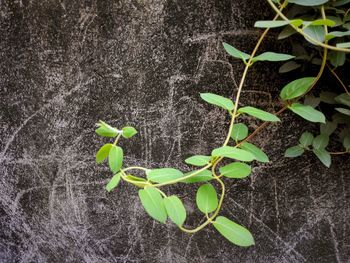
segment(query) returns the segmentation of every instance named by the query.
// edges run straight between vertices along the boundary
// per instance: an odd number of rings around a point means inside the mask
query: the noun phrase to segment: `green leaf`
[[[247,162],[251,161],[255,159],[255,156],[251,153],[248,151],[236,148],[229,146],[224,146],[213,150],[212,152],[212,156],[216,156],[225,157],[242,161],[246,161]]]
[[[329,32],[326,36],[326,40],[330,40],[334,38],[348,36],[350,35],[350,30],[346,31],[343,32],[341,31],[337,31]]]
[[[320,98],[322,102],[329,104],[335,104],[338,102],[334,98],[338,96],[338,94],[331,92],[327,92],[325,91],[320,93]]]
[[[284,156],[287,157],[294,158],[292,157],[297,157],[303,154],[304,153],[304,149],[301,147],[297,145],[298,146],[289,147],[291,148],[286,149]]]
[[[324,134],[319,134],[321,135],[316,136],[314,139],[312,144],[314,149],[323,149],[327,146],[329,142],[329,138],[328,136]]]
[[[173,195],[174,196],[171,196],[164,198],[164,203],[167,213],[169,217],[176,225],[181,226],[185,222],[186,216],[186,211],[184,206],[182,202],[177,196]]]
[[[96,125],[100,127],[95,130],[95,132],[99,135],[104,137],[108,137],[112,138],[116,137],[119,133],[118,129],[115,128],[100,120]]]
[[[344,148],[348,151],[350,150],[350,135],[346,135],[348,136],[345,136],[343,140],[343,144]]]
[[[336,22],[332,21],[334,20],[326,19],[316,19],[318,20],[310,21],[304,21],[303,24],[307,26],[311,25],[316,26],[322,26],[320,25],[324,26],[324,25],[332,27],[336,25]]]
[[[158,221],[164,224],[167,218],[167,215],[162,196],[161,195],[156,189],[155,187],[147,187],[144,189],[140,189],[138,193],[142,204],[148,214],[153,218]]]
[[[111,149],[112,145],[113,144],[106,144],[102,146],[98,151],[96,155],[96,163],[99,164],[103,162],[105,158],[106,159],[108,157],[110,149]]]
[[[346,42],[344,43],[338,43],[337,42],[336,47],[341,48],[350,48],[350,42]]]
[[[289,61],[285,63],[279,68],[279,73],[287,73],[296,69],[302,66],[294,61]]]
[[[298,5],[307,6],[316,6],[321,5],[328,2],[328,0],[290,0],[287,2],[296,4]]]
[[[248,128],[245,124],[241,123],[237,123],[239,124],[234,124],[233,127],[231,134],[231,138],[236,141],[239,141],[245,139],[248,135]]]
[[[242,59],[244,61],[248,60],[250,57],[251,56],[247,54],[241,51],[240,51],[232,46],[224,42],[223,45],[224,48],[228,54],[236,58]]]
[[[312,95],[306,95],[304,100],[304,104],[307,105],[308,105],[314,108],[318,106],[319,105],[321,101],[320,98],[316,97]]]
[[[221,234],[232,243],[239,246],[246,247],[250,246],[255,244],[254,239],[250,232],[247,229],[240,225],[222,216],[218,216],[214,222],[213,223],[214,226],[220,234]]]
[[[191,183],[206,182],[212,180],[213,178],[211,171],[207,170],[203,170],[205,171],[202,171],[192,177],[183,180],[180,182],[187,183]],[[196,172],[198,171],[196,170],[194,171],[192,171],[185,174],[185,176],[187,176]]]
[[[324,149],[313,149],[313,152],[317,157],[325,166],[329,168],[331,164],[331,155]]]
[[[219,168],[220,174],[226,177],[231,178],[244,178],[250,175],[251,171],[251,167],[245,163],[235,162]]]
[[[207,214],[212,212],[216,209],[218,205],[218,201],[217,194],[215,189],[211,184],[207,183],[199,187],[199,188],[196,195],[196,202],[197,206],[201,212]]]
[[[329,136],[335,131],[337,127],[337,123],[335,122],[326,121],[326,123],[325,124],[321,124],[320,127],[320,133]]]
[[[120,173],[116,174],[115,174],[106,186],[106,190],[109,192],[111,191],[119,184],[121,177]]]
[[[195,166],[204,166],[208,164],[211,158],[210,156],[199,155],[195,155],[195,156],[190,157],[185,160],[186,163]]]
[[[160,183],[164,183],[181,178],[182,176],[183,178],[183,173],[180,171],[176,169],[172,168],[161,168],[157,169],[153,169],[147,172],[146,171],[147,179],[153,182]]]
[[[252,116],[262,120],[265,121],[269,121],[273,122],[280,121],[280,119],[276,116],[268,112],[253,107],[247,106],[248,107],[243,107],[238,110],[239,113],[245,113]]]
[[[259,148],[253,144],[247,142],[243,142],[240,147],[241,148],[244,150],[251,152],[255,157],[256,160],[260,162],[265,162],[263,163],[269,162],[269,159],[267,155]]]
[[[259,21],[255,22],[254,27],[261,28],[273,28],[280,27],[291,24],[298,27],[303,23],[303,20],[299,19],[295,19],[297,20],[283,21],[285,20],[271,20]]]
[[[345,54],[346,53],[342,52],[331,50],[328,54],[328,58],[330,62],[334,67],[343,66],[345,64],[346,58]]]
[[[311,86],[315,79],[314,77],[305,77],[307,78],[303,78],[295,80],[289,83],[281,90],[280,95],[281,99],[285,101],[288,100],[299,97],[306,93]]]
[[[308,132],[304,132],[301,136],[299,140],[299,143],[305,148],[311,145],[313,141],[314,137],[312,133]]]
[[[303,105],[299,103],[294,103],[288,108],[291,110],[296,114],[307,120],[311,122],[316,122],[325,123],[325,117],[323,113],[319,111],[316,110],[310,106],[306,105]]]
[[[336,97],[335,96],[335,101],[342,104],[347,106],[350,107],[350,95],[349,95],[346,93],[342,93],[342,94]]]
[[[134,136],[136,133],[137,135],[137,131],[134,127],[126,126],[127,127],[123,127],[122,130],[122,136],[125,138],[130,138]]]
[[[210,104],[215,105],[227,110],[232,111],[234,108],[234,104],[230,99],[223,97],[222,96],[210,93],[201,93],[200,95],[202,99],[209,103]]]
[[[278,37],[278,41],[279,40],[285,39],[291,36],[296,33],[296,30],[292,27],[289,25],[288,25],[279,33]]]
[[[346,115],[350,116],[350,110],[345,108],[336,108],[334,109],[341,113]]]
[[[108,158],[110,170],[114,173],[118,172],[121,168],[123,163],[123,150],[122,148],[118,146],[112,145],[112,146],[109,152],[109,156]]]
[[[289,60],[295,57],[295,56],[290,55],[286,54],[271,52],[265,52],[253,58],[252,61],[256,62],[257,61],[272,61],[270,62],[284,61]]]
[[[311,38],[312,40],[309,40],[308,38],[304,38],[308,41],[313,44],[315,44],[315,43],[311,41],[314,40],[315,40],[319,42],[324,42],[325,40],[326,33],[324,27],[322,26],[309,26],[303,29],[303,30],[305,34]]]

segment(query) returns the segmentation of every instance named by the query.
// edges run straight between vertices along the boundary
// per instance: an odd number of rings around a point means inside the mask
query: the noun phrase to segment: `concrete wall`
[[[96,166],[93,157],[99,146],[108,141],[94,134],[94,124],[99,118],[120,127],[125,124],[134,125],[139,131],[139,135],[128,141],[122,141],[126,156],[125,163],[129,165],[139,164],[150,168],[170,166],[185,170],[190,169],[182,163],[183,159],[193,154],[207,154],[224,141],[228,119],[221,111],[202,102],[198,92],[214,92],[232,98],[242,73],[242,63],[227,57],[220,43],[226,41],[250,53],[260,32],[252,27],[255,20],[268,18],[272,15],[264,1],[212,0],[175,1],[147,0],[109,1],[1,0],[0,5],[0,213],[0,262],[346,262],[350,260],[349,195],[350,191],[349,157],[336,157],[331,169],[326,169],[310,154],[293,160],[282,158],[285,148],[294,144],[304,129],[318,130],[316,126],[306,126],[304,121],[290,114],[282,115],[283,123],[271,125],[253,140],[269,154],[271,162],[267,164],[255,164],[252,177],[244,180],[232,180],[227,183],[229,189],[222,213],[248,227],[255,236],[256,246],[244,249],[231,245],[211,227],[191,236],[181,232],[172,224],[160,225],[146,215],[138,199],[136,189],[123,183],[109,195],[103,188],[110,175],[105,165]],[[243,93],[242,104],[249,104],[273,112],[272,102],[276,99],[280,85],[289,81],[276,74],[278,67],[273,64],[257,64],[248,79]],[[189,211],[188,226],[195,226],[202,218],[196,210],[194,200],[194,187],[180,185],[165,189],[169,193],[179,193]],[[277,51],[280,47],[274,32],[266,40],[265,48]],[[243,119],[252,131],[258,124],[256,120]]]

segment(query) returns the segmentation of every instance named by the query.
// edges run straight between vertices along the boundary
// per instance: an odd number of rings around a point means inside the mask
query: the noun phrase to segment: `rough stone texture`
[[[283,115],[283,124],[271,125],[254,140],[270,155],[271,164],[255,164],[253,175],[245,180],[228,182],[229,189],[222,213],[246,226],[255,234],[256,246],[245,249],[231,245],[210,227],[194,235],[183,234],[170,222],[164,226],[153,221],[143,211],[134,188],[123,183],[112,193],[107,194],[103,187],[110,175],[105,165],[96,166],[93,153],[107,140],[94,135],[94,123],[100,118],[115,125],[132,124],[139,130],[139,135],[131,140],[122,142],[126,155],[125,163],[129,165],[143,165],[151,168],[171,166],[189,170],[181,161],[193,153],[207,154],[224,140],[228,119],[221,111],[202,102],[199,98],[199,92],[209,91],[232,97],[242,72],[242,64],[226,56],[221,46],[222,39],[250,52],[260,32],[252,28],[254,20],[272,17],[266,5],[259,1],[214,0],[198,1],[151,0],[109,1],[1,0],[0,5],[0,121],[1,125],[0,160],[0,262],[348,262],[350,258],[349,158],[337,156],[331,169],[325,169],[311,154],[292,160],[281,157],[285,148],[294,144],[301,132],[308,128],[317,129],[289,114]],[[270,111],[276,110],[272,106],[281,83],[287,82],[277,74],[275,65],[265,64],[256,67],[251,73],[243,93],[242,103],[254,105]],[[202,218],[195,208],[193,186],[175,186],[164,190],[169,193],[179,193],[189,211],[188,226],[195,226]],[[279,49],[273,33],[265,42],[270,49]],[[253,120],[245,119],[252,130],[259,124]]]

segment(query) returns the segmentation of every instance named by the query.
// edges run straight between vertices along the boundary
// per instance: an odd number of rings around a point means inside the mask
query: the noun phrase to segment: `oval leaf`
[[[147,187],[144,189],[140,189],[138,193],[142,204],[145,209],[146,212],[153,218],[158,221],[162,223],[165,223],[167,216],[166,210],[164,206],[163,200],[161,194],[153,187]]]
[[[216,209],[218,205],[218,201],[217,194],[215,189],[212,185],[208,183],[201,186],[198,190],[196,196],[196,203],[198,207],[201,212],[207,214],[212,212]]]
[[[240,246],[245,247],[250,246],[255,244],[254,239],[250,232],[247,229],[240,225],[222,216],[218,216],[214,222],[213,223],[214,226],[220,234],[221,234],[227,239],[234,244]]]
[[[268,112],[253,107],[247,106],[248,107],[243,107],[238,110],[239,113],[245,113],[252,116],[262,120],[265,121],[269,121],[273,122],[280,121],[280,119],[276,116]]]
[[[313,148],[316,149],[323,149],[327,146],[329,142],[329,138],[328,136],[324,134],[319,134],[321,135],[316,136],[313,141],[312,144]]]
[[[120,173],[116,174],[115,174],[106,186],[106,189],[109,193],[112,190],[119,184],[121,177]]]
[[[248,128],[245,124],[241,123],[237,123],[239,124],[234,124],[233,127],[231,134],[231,138],[236,141],[238,141],[242,140],[246,138],[248,134]]]
[[[306,148],[306,147],[311,145],[313,141],[314,137],[312,133],[308,132],[304,132],[301,136],[299,140],[299,142],[302,146]]]
[[[287,149],[286,150],[284,156],[287,157],[294,158],[292,157],[297,157],[303,154],[304,153],[304,149],[302,147],[298,146],[295,146],[291,147]]]
[[[102,146],[99,150],[96,155],[96,163],[101,163],[108,157],[110,149],[111,149],[112,145],[113,144],[106,144]]]
[[[316,122],[325,123],[325,117],[323,113],[319,111],[316,110],[310,106],[306,105],[303,105],[299,103],[294,103],[288,108],[298,115],[311,122]]]
[[[242,161],[247,161],[247,162],[251,161],[255,159],[255,156],[251,153],[247,151],[233,147],[229,146],[224,146],[213,150],[212,152],[212,156],[218,156],[225,157]]]
[[[190,157],[185,160],[186,163],[195,166],[204,166],[208,164],[211,158],[210,156],[199,155],[195,155],[195,156]]]
[[[263,163],[269,162],[269,159],[267,155],[259,148],[253,144],[251,143],[245,142],[241,144],[240,148],[241,148],[252,153],[255,157],[256,160],[260,162],[265,162]]]
[[[108,158],[110,170],[114,173],[118,172],[121,168],[123,163],[123,150],[122,148],[118,146],[112,145],[112,146],[109,152],[109,156]]]
[[[122,136],[125,138],[130,138],[134,136],[136,133],[137,135],[137,131],[134,127],[126,126],[127,127],[123,127],[122,130]]]
[[[147,172],[147,179],[153,182],[160,183],[165,183],[183,177],[183,173],[180,171],[176,169],[172,168],[161,168],[157,169],[153,169]]]
[[[232,46],[226,43],[223,43],[223,46],[226,52],[230,55],[236,58],[241,59],[244,61],[248,60],[250,57],[251,56],[247,54],[241,51],[240,51]]]
[[[166,210],[167,213],[169,217],[176,225],[181,226],[184,222],[186,218],[186,211],[184,206],[182,202],[178,197],[173,195],[174,196],[171,196],[164,198],[164,203]]]
[[[250,175],[251,171],[251,167],[245,163],[235,162],[219,168],[220,174],[226,177],[231,178],[244,178]]]
[[[230,99],[223,97],[222,96],[210,93],[201,93],[200,95],[202,99],[209,103],[213,105],[215,105],[227,110],[232,111],[234,108],[234,104]]]
[[[324,149],[313,149],[313,152],[317,157],[325,166],[329,168],[331,164],[331,155]]]
[[[283,101],[288,100],[299,97],[306,93],[311,86],[313,82],[316,79],[313,77],[305,77],[307,78],[303,78],[295,80],[287,84],[281,91],[280,96]]]
[[[286,54],[271,52],[265,52],[253,58],[252,61],[256,62],[257,61],[272,61],[270,62],[284,61],[289,60],[295,57],[295,56],[290,55]]]

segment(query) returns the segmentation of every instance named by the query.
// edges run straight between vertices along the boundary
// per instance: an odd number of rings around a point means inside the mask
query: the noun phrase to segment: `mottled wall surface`
[[[130,123],[139,130],[138,136],[122,144],[125,150],[127,165],[142,165],[150,168],[171,166],[188,171],[182,160],[192,154],[207,154],[224,141],[228,119],[221,111],[202,102],[199,98],[199,92],[215,92],[232,98],[242,71],[242,63],[227,57],[220,43],[225,40],[248,52],[252,49],[260,31],[253,28],[254,20],[272,17],[264,1],[215,0],[200,1],[150,0],[106,1],[2,0],[0,4],[0,225],[0,262],[348,262],[350,258],[350,190],[349,157],[336,157],[331,169],[326,169],[312,156],[307,154],[297,159],[286,159],[282,157],[285,148],[294,144],[304,129],[318,129],[289,114],[283,115],[281,124],[273,124],[253,140],[269,154],[271,162],[267,164],[254,164],[253,174],[249,179],[228,181],[228,193],[221,213],[248,227],[254,234],[257,246],[242,249],[230,244],[210,227],[194,235],[181,233],[173,224],[160,225],[146,215],[138,199],[136,189],[123,183],[109,195],[103,188],[110,175],[105,165],[96,166],[93,156],[100,145],[108,141],[94,134],[94,123],[101,118],[117,126]],[[279,108],[272,106],[281,84],[287,81],[278,75],[274,64],[263,64],[252,70],[243,93],[242,104],[250,104],[272,112]],[[194,226],[202,220],[194,205],[194,188],[182,185],[164,189],[169,193],[179,193],[189,211],[188,226]],[[265,42],[265,49],[277,50],[281,47],[276,41],[276,34],[271,34]],[[256,120],[244,119],[252,131],[259,124]]]

